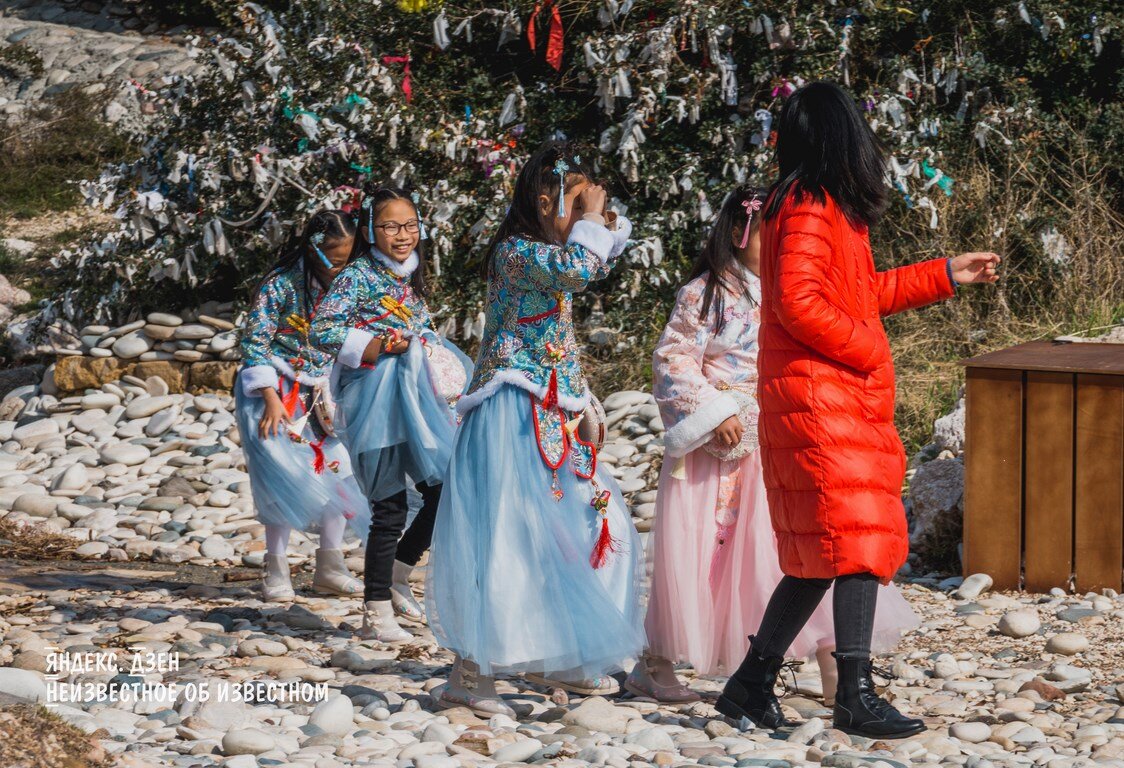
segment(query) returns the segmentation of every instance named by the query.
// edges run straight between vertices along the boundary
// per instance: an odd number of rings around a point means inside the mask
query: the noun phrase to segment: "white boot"
[[[399,626],[395,617],[392,601],[369,601],[364,603],[363,616],[363,624],[358,634],[361,639],[374,639],[383,643],[396,643],[410,641],[414,639],[413,635]]]
[[[457,707],[466,707],[479,716],[487,719],[497,714],[502,714],[514,719],[517,715],[500,697],[495,688],[495,678],[479,675],[479,666],[470,660],[463,659],[458,655],[455,660],[448,683],[434,690],[438,707],[445,709]]]
[[[319,548],[316,552],[316,563],[312,586],[313,591],[322,594],[345,596],[357,595],[363,591],[363,584],[350,573],[345,564],[342,549],[327,549]]]
[[[285,555],[278,555],[266,554],[264,561],[264,572],[262,586],[262,600],[269,602],[291,602],[295,596],[290,577],[290,569]]]
[[[410,583],[410,579],[414,566],[395,560],[393,567],[393,576],[391,588],[391,599],[396,614],[407,620],[423,624],[427,621],[424,610],[414,595]]]

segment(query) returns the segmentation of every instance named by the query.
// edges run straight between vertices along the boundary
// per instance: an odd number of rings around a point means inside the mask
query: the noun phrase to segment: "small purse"
[[[602,405],[596,396],[591,393],[589,403],[581,414],[582,418],[577,429],[577,436],[581,441],[594,446],[595,450],[599,452],[604,445],[606,433],[605,423],[607,418]]]
[[[718,443],[716,435],[702,446],[707,453],[722,461],[737,461],[758,449],[758,420],[759,410],[756,400],[752,395],[733,388],[720,386],[719,388],[733,396],[739,406],[739,410],[736,415],[741,423],[743,430],[741,441],[736,445],[729,448]]]
[[[331,396],[329,386],[325,383],[316,383],[312,388],[311,402],[306,402],[303,414],[294,421],[287,423],[287,429],[294,438],[302,440],[304,428],[308,425],[311,416],[315,416],[315,420],[313,430],[322,436],[335,437],[334,419],[335,411],[335,404]]]
[[[442,344],[426,344],[426,350],[429,360],[435,386],[440,396],[450,403],[455,402],[463,393],[467,384],[467,374],[461,361],[455,354]]]

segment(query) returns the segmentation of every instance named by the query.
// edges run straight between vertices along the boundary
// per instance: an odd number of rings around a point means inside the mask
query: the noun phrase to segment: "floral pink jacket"
[[[706,274],[680,288],[673,311],[653,356],[654,383],[653,390],[666,429],[665,444],[667,454],[673,457],[684,456],[707,442],[715,428],[740,410],[738,401],[727,389],[735,389],[754,396],[756,388],[760,292],[760,282],[756,275],[744,269],[743,274],[750,291],[748,296],[724,292],[723,299],[724,328],[716,333],[716,317],[713,306],[705,319],[699,317],[706,281]]]

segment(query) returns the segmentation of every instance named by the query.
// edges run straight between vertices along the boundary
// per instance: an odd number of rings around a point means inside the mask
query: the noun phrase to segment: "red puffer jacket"
[[[790,196],[777,216],[763,222],[761,250],[762,316],[759,357],[760,436],[771,517],[777,537],[782,571],[798,578],[828,578],[867,571],[888,582],[908,556],[907,526],[900,494],[906,465],[903,447],[893,423],[895,388],[891,351],[880,317],[950,297],[954,289],[943,258],[881,272],[875,270],[867,230],[853,227],[830,196],[823,206],[808,198],[798,203]]]

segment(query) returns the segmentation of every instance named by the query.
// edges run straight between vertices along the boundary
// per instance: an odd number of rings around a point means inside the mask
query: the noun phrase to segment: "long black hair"
[[[873,226],[887,206],[889,194],[884,180],[886,160],[882,147],[851,96],[836,84],[828,81],[816,81],[803,86],[791,94],[782,109],[777,128],[776,151],[779,173],[766,210],[766,218],[776,216],[790,193],[800,199],[807,194],[822,205],[826,194],[831,196],[853,226]]]
[[[313,215],[299,232],[294,232],[280,252],[280,256],[259,282],[255,292],[255,297],[267,281],[276,275],[286,271],[298,264],[302,264],[303,290],[301,299],[305,317],[309,317],[312,311],[313,301],[312,279],[315,275],[316,266],[321,264],[320,259],[312,245],[311,239],[315,235],[322,234],[326,243],[354,236],[356,232],[354,219],[347,212],[340,210],[321,210]]]
[[[373,259],[372,251],[375,247],[373,232],[374,222],[383,206],[394,200],[403,200],[413,207],[419,223],[419,231],[422,226],[420,214],[412,194],[401,188],[368,183],[364,186],[358,226],[361,234],[356,239],[352,259],[361,254]],[[416,295],[423,298],[427,296],[429,291],[425,276],[426,260],[424,242],[419,232],[419,239],[415,249],[419,260],[418,265],[410,277],[410,285]]]
[[[768,189],[743,184],[729,194],[722,205],[703,249],[695,260],[689,279],[693,280],[703,275],[707,276],[699,318],[704,321],[713,309],[717,331],[721,332],[724,325],[724,292],[739,293],[752,300],[749,286],[738,266],[738,254],[733,242],[736,232],[744,233],[747,226],[752,233],[760,224],[762,215],[753,209],[754,204],[759,209],[764,203],[768,195]]]
[[[565,182],[567,186],[583,179],[593,179],[592,171],[582,162],[579,150],[568,141],[548,140],[535,151],[523,166],[516,180],[509,210],[487,248],[481,276],[490,277],[495,250],[509,237],[518,236],[537,241],[550,243],[553,239],[540,212],[540,196],[545,195],[556,205],[561,186],[559,177],[555,170],[556,163],[561,160],[568,166]]]

